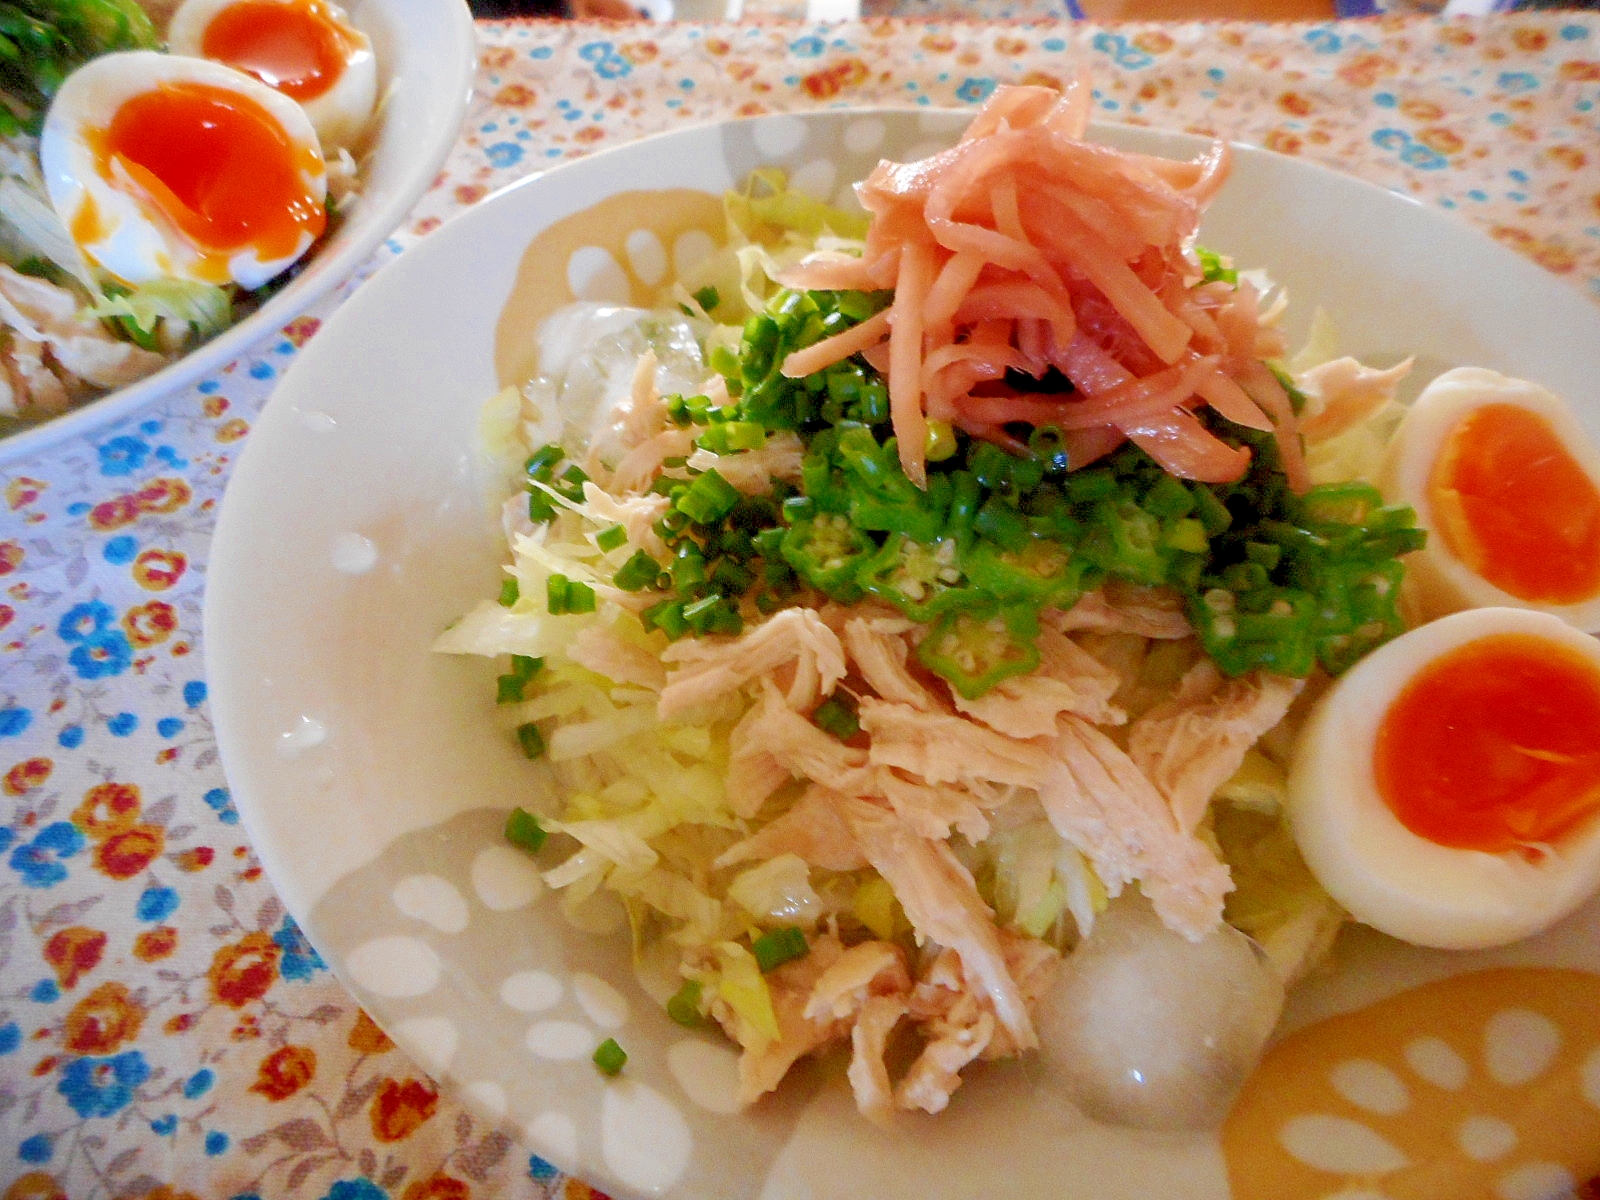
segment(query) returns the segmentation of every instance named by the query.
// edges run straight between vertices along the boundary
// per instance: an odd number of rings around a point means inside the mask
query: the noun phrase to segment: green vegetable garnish
[[[497,676],[497,704],[518,703],[523,700],[526,686],[543,667],[544,659],[518,655],[512,655],[512,671]]]
[[[676,1023],[687,1028],[695,1028],[705,1024],[700,1009],[702,986],[697,980],[688,980],[666,1003],[666,1013]]]
[[[661,568],[654,558],[647,552],[641,549],[635,552],[613,576],[613,584],[624,591],[635,592],[654,586],[661,573]]]
[[[1274,435],[1235,426],[1207,408],[1196,414],[1218,438],[1252,453],[1246,477],[1232,484],[1203,484],[1174,478],[1133,443],[1087,467],[1073,467],[1062,430],[1048,424],[1034,428],[1010,450],[945,425],[930,429],[926,487],[914,486],[901,470],[883,378],[857,356],[800,380],[781,374],[786,356],[882,311],[889,293],[780,291],[744,323],[739,349],[712,356],[733,400],[719,407],[703,396],[665,398],[668,420],[682,428],[699,427],[697,445],[720,455],[756,450],[778,431],[798,433],[802,446],[799,487],[779,482],[767,496],[744,496],[716,470],[686,474],[680,459],[652,487],[671,504],[654,528],[671,553],[664,564],[640,551],[614,573],[613,583],[627,591],[661,587],[668,593],[641,613],[643,624],[670,638],[740,633],[751,607],[761,614],[821,597],[846,605],[871,595],[930,628],[919,644],[918,659],[970,699],[1036,666],[1039,611],[1066,607],[1108,579],[1177,590],[1207,652],[1228,675],[1260,667],[1299,676],[1318,666],[1338,673],[1401,629],[1395,602],[1403,570],[1398,559],[1423,541],[1409,509],[1387,507],[1366,484],[1337,485],[1294,496],[1280,468]],[[560,447],[546,447],[528,460],[529,479],[581,501],[581,472],[556,473],[566,457]],[[589,611],[593,589],[552,576],[548,607],[551,613]],[[553,514],[549,497],[535,492],[529,506]],[[1221,279],[1229,270],[1201,251]]]
[[[788,962],[809,954],[809,945],[802,930],[797,927],[789,926],[770,930],[754,939],[751,949],[761,973],[767,973]]]
[[[818,705],[811,715],[813,723],[842,741],[847,741],[861,731],[854,698],[844,693],[836,693]]]
[[[0,4],[0,90],[4,91],[7,103],[0,106],[0,133],[37,132],[50,101],[65,78],[80,65],[111,50],[160,49],[161,41],[150,19],[134,0],[12,0]]]
[[[510,843],[530,853],[537,853],[544,845],[548,837],[548,832],[543,829],[536,816],[521,807],[512,810],[507,819],[504,832],[507,839]]]
[[[600,1071],[609,1076],[614,1076],[620,1073],[626,1063],[628,1055],[614,1039],[608,1038],[596,1048],[593,1057],[593,1062]]]
[[[525,756],[530,759],[536,759],[543,756],[546,752],[547,747],[542,733],[536,723],[529,722],[517,727],[516,732],[517,739]]]

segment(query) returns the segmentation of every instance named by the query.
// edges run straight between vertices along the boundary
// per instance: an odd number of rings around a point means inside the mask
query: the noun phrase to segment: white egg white
[[[72,73],[56,93],[40,136],[40,159],[51,203],[70,231],[83,205],[92,205],[98,232],[79,245],[93,262],[126,283],[137,284],[165,278],[218,282],[207,273],[212,256],[192,244],[170,219],[129,179],[115,171],[110,179],[102,174],[89,131],[105,129],[122,104],[165,83],[191,82],[228,90],[253,101],[279,124],[303,163],[302,178],[319,204],[326,196],[326,174],[317,138],[308,118],[297,104],[251,77],[215,62],[151,51],[130,51],[101,56]],[[231,280],[246,289],[258,288],[292,265],[316,239],[306,231],[292,253],[265,258],[252,246],[231,254],[225,267]]]
[[[1287,810],[1294,837],[1307,864],[1326,891],[1359,921],[1414,944],[1451,949],[1482,948],[1508,943],[1540,931],[1577,908],[1600,887],[1600,820],[1588,823],[1534,860],[1519,853],[1494,854],[1442,846],[1410,831],[1391,811],[1378,789],[1374,761],[1378,733],[1387,712],[1403,688],[1430,662],[1465,643],[1496,634],[1528,634],[1577,651],[1600,669],[1600,642],[1553,616],[1524,609],[1486,608],[1456,613],[1408,632],[1364,658],[1320,698],[1298,739],[1289,776]]]
[[[320,10],[335,25],[347,47],[343,70],[336,81],[322,94],[298,101],[307,113],[325,151],[353,147],[360,142],[373,113],[377,98],[378,72],[370,38],[350,21],[342,9],[326,0],[309,0],[316,11]],[[186,0],[174,13],[167,31],[169,49],[176,54],[204,57],[203,44],[206,29],[219,14],[234,5],[238,0]],[[276,2],[306,4],[308,0],[277,0]]]
[[[1473,607],[1510,606],[1552,613],[1585,632],[1600,632],[1600,595],[1575,604],[1545,604],[1524,600],[1497,587],[1454,555],[1445,541],[1429,496],[1429,476],[1452,431],[1475,409],[1491,404],[1514,404],[1547,419],[1567,451],[1600,487],[1600,453],[1561,398],[1537,385],[1482,368],[1470,367],[1446,371],[1427,386],[1407,413],[1391,439],[1379,482],[1387,501],[1413,506],[1419,526],[1428,532],[1427,546],[1407,557],[1406,602],[1421,621]]]

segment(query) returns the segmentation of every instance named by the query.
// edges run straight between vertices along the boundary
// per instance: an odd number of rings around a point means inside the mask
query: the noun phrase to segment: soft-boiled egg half
[[[323,0],[188,0],[175,11],[167,32],[171,52],[214,60],[244,71],[299,103],[306,110],[325,150],[351,146],[359,140],[374,110],[379,77],[370,39],[338,7]]]
[[[300,105],[256,80],[219,63],[147,50],[107,54],[72,72],[56,94],[41,133],[40,158],[51,202],[72,236],[90,260],[129,285],[165,277],[257,289],[294,263],[313,243],[326,225],[326,172],[317,137]]]
[[[1429,536],[1426,548],[1407,557],[1407,601],[1417,616],[1427,619],[1473,606],[1506,605],[1549,611],[1588,633],[1600,631],[1600,453],[1561,399],[1537,385],[1480,368],[1460,368],[1443,373],[1425,389],[1403,419],[1391,440],[1380,484],[1388,501],[1412,505]]]
[[[1411,943],[1444,948],[1478,948],[1503,944],[1537,932],[1575,909],[1600,886],[1600,642],[1550,614],[1510,607],[1461,611],[1410,631],[1368,655],[1319,699],[1297,742],[1288,784],[1288,816],[1300,852],[1323,887],[1358,920]]]

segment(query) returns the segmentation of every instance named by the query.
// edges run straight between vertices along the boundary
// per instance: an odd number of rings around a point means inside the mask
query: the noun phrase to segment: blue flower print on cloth
[[[73,1060],[63,1070],[58,1089],[78,1115],[85,1118],[108,1117],[122,1110],[133,1100],[136,1088],[149,1077],[150,1070],[141,1051],[131,1050],[108,1057],[86,1057]]]
[[[15,847],[9,857],[9,865],[17,872],[28,887],[42,889],[54,886],[68,877],[68,869],[64,861],[81,852],[85,844],[84,835],[70,822],[56,822],[45,827],[32,840]]]

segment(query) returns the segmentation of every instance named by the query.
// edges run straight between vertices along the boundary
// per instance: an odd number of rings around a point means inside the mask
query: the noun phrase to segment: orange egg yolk
[[[1412,833],[1443,846],[1497,853],[1554,843],[1600,809],[1600,668],[1573,648],[1529,634],[1497,634],[1474,640],[1433,660],[1407,684],[1385,714],[1378,732],[1374,764],[1379,791],[1391,811]]]
[[[318,0],[243,0],[219,11],[203,32],[201,50],[205,57],[219,61],[249,74],[302,103],[322,95],[336,84],[355,45],[351,32]]]
[[[326,210],[304,177],[321,166],[314,148],[297,147],[274,117],[252,99],[205,83],[166,83],[123,102],[108,127],[90,140],[99,150],[102,174],[112,179],[108,160],[115,155],[129,176],[207,258],[218,283],[226,278],[226,255],[252,247],[262,262],[294,255],[304,235],[319,236],[326,222]]]
[[[1530,603],[1575,604],[1600,594],[1600,489],[1561,441],[1551,424],[1538,414],[1511,403],[1493,403],[1473,410],[1451,430],[1429,478],[1429,498],[1442,539],[1455,557],[1501,590]]]

